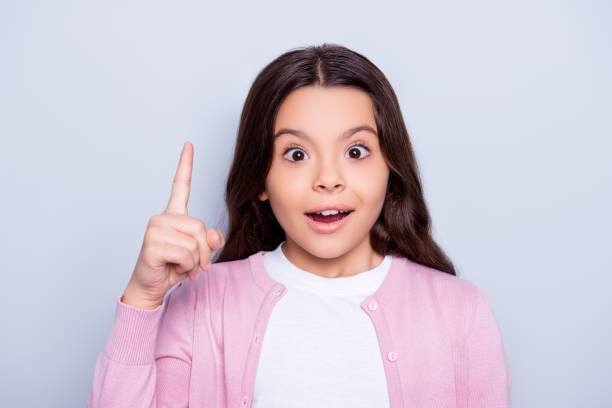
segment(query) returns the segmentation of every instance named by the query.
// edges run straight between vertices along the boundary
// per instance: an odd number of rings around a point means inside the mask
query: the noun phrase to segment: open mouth
[[[348,211],[339,211],[334,214],[326,214],[326,215],[319,213],[306,213],[307,216],[315,221],[325,223],[332,223],[342,219],[350,214],[352,210]]]

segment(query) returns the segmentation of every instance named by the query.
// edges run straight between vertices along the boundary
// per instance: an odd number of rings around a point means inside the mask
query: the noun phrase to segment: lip
[[[305,213],[312,213],[333,209],[344,211],[352,211],[355,209],[352,207],[347,205],[341,204],[326,204],[328,205],[323,205],[316,207],[312,208]]]
[[[355,211],[352,211],[346,215],[346,216],[339,220],[331,223],[318,222],[308,216],[308,215],[304,214],[305,218],[306,218],[309,225],[315,232],[322,234],[328,234],[333,233],[340,229],[348,220],[352,215]],[[321,210],[316,210],[313,212],[319,211],[323,211]]]

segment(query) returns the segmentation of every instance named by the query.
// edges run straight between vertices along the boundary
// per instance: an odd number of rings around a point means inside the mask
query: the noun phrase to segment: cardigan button
[[[278,290],[274,291],[274,295],[277,297],[279,297],[281,295],[282,291],[281,289],[276,289]]]
[[[255,335],[253,340],[254,344],[257,344],[259,340],[259,336],[257,335]]]
[[[387,356],[388,360],[392,361],[396,361],[398,357],[396,352],[392,351],[390,352],[389,352]]]
[[[242,399],[242,406],[246,407],[249,401],[249,397],[248,396],[244,396]]]
[[[368,308],[373,311],[377,309],[378,305],[376,301],[372,301],[368,304]]]

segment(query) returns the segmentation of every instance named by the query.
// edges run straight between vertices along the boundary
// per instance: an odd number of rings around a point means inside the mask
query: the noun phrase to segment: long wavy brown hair
[[[265,180],[272,163],[274,142],[273,133],[275,120],[279,107],[286,96],[295,89],[308,85],[356,87],[366,92],[372,98],[382,154],[390,170],[385,200],[380,215],[370,231],[372,249],[382,255],[393,254],[456,276],[453,264],[433,239],[431,233],[431,220],[425,201],[417,165],[409,137],[395,93],[385,75],[366,57],[343,46],[326,44],[293,49],[277,57],[258,74],[249,91],[242,110],[233,160],[227,180],[225,198],[229,219],[225,245],[216,253],[213,262],[223,262],[245,258],[261,250],[271,251],[285,240],[285,233],[273,214],[269,201],[259,201],[258,194],[264,190]]]

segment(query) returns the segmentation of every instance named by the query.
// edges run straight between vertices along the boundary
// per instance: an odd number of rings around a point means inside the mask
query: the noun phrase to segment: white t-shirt
[[[391,264],[391,256],[387,255],[380,264],[373,269],[349,277],[327,278],[300,269],[288,260],[281,249],[284,241],[275,250],[268,252],[263,256],[265,267],[271,278],[287,287],[287,292],[277,303],[272,311],[264,337],[256,375],[252,407],[264,408],[333,407],[389,407],[388,391],[382,357],[373,323],[360,305],[365,298],[375,292],[384,280]]]

